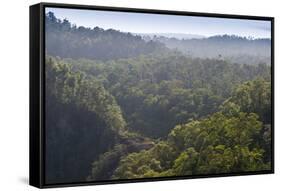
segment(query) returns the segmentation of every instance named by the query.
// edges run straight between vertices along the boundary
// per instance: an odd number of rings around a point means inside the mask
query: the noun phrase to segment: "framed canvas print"
[[[30,184],[40,188],[83,185],[149,181],[242,175],[267,174],[274,173],[274,18],[270,17],[232,15],[108,7],[43,3],[30,6]]]

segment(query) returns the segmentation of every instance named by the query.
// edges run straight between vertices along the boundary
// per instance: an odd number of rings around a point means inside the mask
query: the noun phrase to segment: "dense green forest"
[[[188,55],[183,51],[171,49],[162,42],[144,39],[140,36],[111,29],[77,27],[66,20],[58,20],[50,11],[46,16],[46,129],[46,179],[48,183],[107,180],[112,179],[124,179],[150,177],[195,175],[266,170],[271,169],[271,71],[270,64],[261,59],[256,64],[234,63],[220,57],[211,58]]]

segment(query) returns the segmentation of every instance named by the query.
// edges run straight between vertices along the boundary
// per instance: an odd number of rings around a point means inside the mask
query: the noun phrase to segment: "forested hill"
[[[121,58],[128,58],[137,56],[143,54],[150,54],[165,49],[165,47],[162,43],[153,41],[146,41],[140,36],[134,35],[130,33],[125,33],[112,29],[105,30],[99,27],[92,28],[86,28],[82,26],[77,27],[77,26],[71,23],[66,19],[62,20],[58,19],[51,11],[46,14],[46,46],[47,54],[54,56],[58,56],[64,58],[74,58],[72,59],[82,58],[104,60],[116,59]]]
[[[232,62],[236,63],[251,64],[256,64],[263,63],[270,64],[271,46],[271,39],[253,39],[231,35],[221,35],[198,39],[186,39],[168,38],[160,35],[160,36],[155,35],[154,37],[144,36],[143,35],[143,39],[150,41],[160,42],[165,44],[168,48],[177,49],[189,56],[204,58],[218,58],[225,59]]]
[[[77,27],[65,19],[60,20],[50,11],[46,16],[46,55],[45,60],[46,96],[46,176],[45,180],[47,184],[91,181],[125,179],[230,173],[255,172],[271,169],[271,127],[272,123],[270,45],[270,39],[251,39],[233,36],[217,36],[208,38],[179,40],[179,39],[155,36],[148,39],[144,37],[111,29]]]
[[[227,60],[233,63],[254,64],[265,63],[270,65],[271,43],[271,39],[252,39],[230,35],[214,36],[206,38],[195,39],[187,39],[169,38],[161,35],[149,36],[133,34],[110,29],[105,30],[97,26],[93,28],[88,28],[81,26],[78,27],[66,19],[62,20],[58,19],[52,12],[46,13],[46,49],[48,55],[57,56],[64,58],[70,58],[77,59],[82,58],[100,60],[110,60],[122,58],[129,58],[136,57],[140,55],[154,54],[158,52],[162,52],[168,48],[172,49],[176,49],[184,53],[189,56],[204,58],[219,58]]]

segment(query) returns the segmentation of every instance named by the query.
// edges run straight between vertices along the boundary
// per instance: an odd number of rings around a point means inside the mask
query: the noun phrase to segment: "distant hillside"
[[[176,33],[136,33],[134,34],[139,35],[143,37],[144,39],[149,40],[155,36],[161,37],[174,38],[181,40],[184,39],[201,39],[206,37],[202,35],[192,34]]]
[[[101,28],[97,27],[93,28],[86,28],[82,26],[78,27],[71,24],[66,18],[62,21],[55,17],[54,13],[50,12],[46,14],[46,44],[47,54],[54,56],[57,56],[65,58],[82,58],[93,59],[106,60],[122,58],[128,58],[137,56],[143,54],[148,54],[165,49],[165,46],[161,43],[153,41],[146,41],[139,36],[133,35],[129,33],[123,33],[119,31],[112,29],[105,30]]]
[[[271,39],[250,39],[242,37],[234,36],[224,35],[222,36],[213,36],[208,38],[196,39],[188,39],[180,40],[176,38],[169,38],[162,36],[155,36],[150,39],[145,38],[145,40],[152,40],[156,42],[160,42],[165,44],[168,48],[177,49],[186,54],[190,56],[204,58],[219,58],[228,60],[232,62],[247,64],[254,64],[265,63],[270,64],[271,44]]]

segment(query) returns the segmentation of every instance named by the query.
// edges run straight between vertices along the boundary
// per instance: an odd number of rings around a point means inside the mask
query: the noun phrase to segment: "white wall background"
[[[29,116],[28,112],[29,76],[29,44],[29,5],[40,2],[35,0],[8,0],[1,1],[0,22],[0,122],[0,190],[5,191],[10,191],[37,190],[28,185],[28,120]],[[53,190],[82,190],[117,191],[115,190],[130,191],[150,191],[193,190],[210,190],[223,191],[252,190],[256,191],[275,190],[281,187],[281,155],[280,151],[281,143],[281,136],[279,128],[281,124],[281,92],[279,83],[281,82],[280,52],[281,16],[280,5],[278,5],[279,0],[256,0],[252,1],[240,0],[234,0],[230,1],[222,0],[195,0],[191,1],[185,0],[95,0],[56,0],[56,2],[67,3],[112,6],[142,8],[175,10],[201,12],[271,16],[275,17],[275,81],[275,108],[276,118],[275,129],[276,173],[273,175],[264,175],[218,178],[200,179],[158,182],[95,186],[89,186],[59,189]]]

